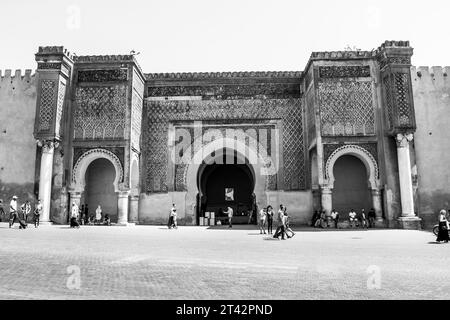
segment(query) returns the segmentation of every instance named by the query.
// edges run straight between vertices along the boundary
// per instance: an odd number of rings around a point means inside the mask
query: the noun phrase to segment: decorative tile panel
[[[96,87],[77,87],[75,97],[76,104],[74,112],[74,139],[120,139],[124,138],[124,131],[126,118],[127,90],[125,85],[116,85],[118,86]]]
[[[53,121],[55,105],[56,101],[57,89],[58,85],[56,80],[42,80],[41,89],[41,96],[39,114],[39,131],[50,131]]]
[[[319,78],[338,78],[359,77],[370,77],[370,66],[320,66],[319,69]]]
[[[340,80],[328,79],[319,82],[318,94],[321,118],[321,129],[323,135],[342,135],[346,136],[357,135],[371,135],[375,134],[375,123],[373,101],[373,86],[371,81],[346,81]]]
[[[128,69],[110,69],[106,70],[100,69],[98,70],[82,70],[78,71],[78,82],[98,82],[119,81],[126,81],[127,79]]]

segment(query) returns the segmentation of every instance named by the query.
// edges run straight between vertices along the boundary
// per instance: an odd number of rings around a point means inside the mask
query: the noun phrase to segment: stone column
[[[313,186],[312,190],[313,202],[313,211],[315,210],[319,210],[321,206],[321,199],[320,190],[318,188],[314,188]]]
[[[138,213],[139,199],[139,195],[131,195],[129,201],[129,221],[132,223],[138,223],[139,219],[138,218]]]
[[[52,182],[52,173],[53,169],[54,149],[58,145],[52,141],[44,141],[39,143],[39,145],[42,146],[42,151],[40,167],[39,194],[39,199],[41,199],[43,207],[42,213],[40,217],[40,223],[45,224],[51,224],[50,217],[51,198]]]
[[[404,134],[398,133],[396,136],[399,177],[400,187],[401,205],[402,209],[399,221],[402,228],[416,228],[420,227],[419,218],[415,216],[412,180],[410,156],[409,144],[413,138],[413,134]]]
[[[119,191],[118,194],[118,225],[122,225],[127,226],[128,224],[128,217],[129,195],[130,191],[128,190],[126,191]]]
[[[372,200],[372,205],[375,211],[376,215],[376,220],[377,224],[381,224],[383,223],[382,212],[382,206],[380,192],[378,189],[373,189],[371,190]]]
[[[321,190],[321,200],[322,210],[325,210],[326,215],[329,216],[332,210],[332,189],[328,187],[324,186]]]

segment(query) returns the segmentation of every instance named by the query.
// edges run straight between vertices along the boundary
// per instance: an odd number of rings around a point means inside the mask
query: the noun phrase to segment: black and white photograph
[[[314,301],[318,307],[321,301],[449,300],[450,232],[450,51],[448,1],[345,0],[340,1],[258,0],[110,0],[1,0],[0,5],[0,219],[0,300],[171,301],[164,311],[167,316],[209,318],[274,317],[290,301]]]

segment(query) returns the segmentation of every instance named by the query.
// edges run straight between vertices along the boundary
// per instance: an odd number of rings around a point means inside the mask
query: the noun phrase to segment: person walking
[[[281,203],[280,208],[278,211],[277,220],[277,228],[273,237],[278,239],[281,234],[282,240],[285,240],[285,230],[284,225],[285,221],[284,214],[284,208],[282,204]]]
[[[376,213],[374,209],[375,208],[371,208],[368,213],[369,226],[370,228],[374,228],[375,226]]]
[[[266,208],[262,208],[259,213],[259,222],[260,234],[266,234],[265,228],[266,222],[266,214],[267,216]]]
[[[290,227],[290,218],[287,212],[287,208],[285,205],[284,210],[284,221],[285,233],[287,237],[288,238],[292,238],[295,234],[295,233]],[[290,231],[291,235],[289,235],[288,231],[289,233]]]
[[[39,221],[41,212],[42,212],[43,206],[40,199],[39,198],[38,203],[35,207],[34,214],[34,223],[36,229],[39,225]]]
[[[363,209],[365,208],[361,209],[360,218],[362,226],[362,228],[366,228],[367,230],[368,226],[368,223],[367,218],[365,213],[365,209]]]
[[[171,213],[172,217],[172,227],[175,229],[177,229],[177,209],[175,208],[174,207]]]
[[[270,204],[267,208],[266,213],[266,218],[267,224],[268,234],[273,234],[273,228],[272,230],[273,224],[273,217],[274,215],[273,208]]]
[[[173,226],[174,228],[174,211],[176,214],[176,203],[175,205],[173,202],[172,207],[169,214],[168,225],[168,229],[172,229]]]
[[[10,211],[9,228],[11,228],[14,224],[16,219],[18,219],[17,206],[17,196],[14,195],[10,203]]]
[[[446,244],[450,240],[449,237],[448,231],[449,227],[449,223],[446,217],[446,212],[445,210],[441,210],[439,214],[439,228],[437,237],[436,242],[439,242],[444,241]]]
[[[31,213],[31,205],[29,200],[26,200],[25,203],[22,204],[21,209],[24,221],[27,222],[28,215]]]

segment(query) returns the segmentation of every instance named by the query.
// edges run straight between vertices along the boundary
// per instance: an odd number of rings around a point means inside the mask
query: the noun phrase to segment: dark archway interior
[[[93,161],[88,167],[86,171],[85,178],[86,183],[85,187],[84,196],[81,204],[88,204],[89,211],[89,215],[95,215],[95,211],[98,205],[101,205],[102,211],[102,215],[109,214],[112,222],[117,222],[118,215],[117,200],[117,195],[114,189],[115,169],[113,165],[109,160],[101,158]]]
[[[233,208],[234,214],[233,223],[248,223],[248,211],[254,210],[254,198],[253,194],[255,182],[252,172],[248,164],[237,164],[237,159],[235,158],[234,164],[221,164],[214,164],[208,165],[204,164],[199,171],[199,188],[203,196],[200,200],[201,203],[199,215],[203,217],[205,212],[214,212],[216,219],[225,220],[226,214],[222,212],[229,206]],[[226,190],[230,191],[232,188],[232,199],[226,197]]]
[[[333,202],[333,207],[340,213],[343,218],[348,219],[348,213],[352,208],[359,214],[364,207],[366,213],[372,208],[368,184],[368,178],[366,168],[363,162],[355,156],[347,155],[339,157],[335,164],[333,170],[334,176],[335,178],[332,202]]]

